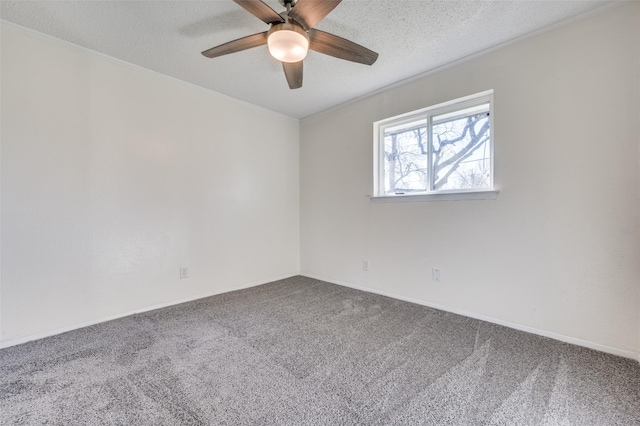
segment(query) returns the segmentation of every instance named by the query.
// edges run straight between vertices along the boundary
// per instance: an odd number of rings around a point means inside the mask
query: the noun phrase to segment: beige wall
[[[412,300],[627,356],[640,352],[639,319],[640,306],[639,163],[640,104],[640,3],[632,2],[494,51],[417,80],[301,121],[301,273]],[[372,125],[373,121],[490,89],[494,90],[495,183],[500,190],[497,200],[396,203],[375,203],[368,200],[372,190]],[[442,270],[442,283],[430,279],[433,266]],[[369,260],[369,272],[362,271],[362,260]]]
[[[2,263],[0,291],[1,343],[5,345],[148,308],[212,294],[299,273],[299,121],[261,109],[25,31],[3,23],[1,46],[1,141]],[[179,266],[188,266],[190,278],[179,280]]]

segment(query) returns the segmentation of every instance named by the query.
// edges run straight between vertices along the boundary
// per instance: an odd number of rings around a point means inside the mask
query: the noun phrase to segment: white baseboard
[[[297,274],[275,277],[266,280],[262,280],[248,283],[222,290],[191,297],[176,300],[164,303],[158,304],[127,312],[80,323],[65,327],[34,334],[19,338],[2,341],[0,343],[0,349],[9,347],[52,336],[82,328],[101,323],[136,314],[155,310],[220,294],[252,287],[291,277],[298,275]]]
[[[492,323],[514,329],[550,338],[556,340],[576,345],[635,360],[640,362],[640,353],[636,353],[632,351],[612,347],[560,334],[498,319],[480,314],[459,310],[433,303],[367,287],[356,285],[311,274],[301,273],[300,275],[332,283],[338,285],[385,296],[452,313]]]

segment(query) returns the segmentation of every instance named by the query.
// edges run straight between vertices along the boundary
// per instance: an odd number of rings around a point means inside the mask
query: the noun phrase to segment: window
[[[387,119],[374,123],[375,147],[374,162],[374,192],[376,197],[387,197],[442,194],[447,193],[463,194],[484,191],[493,191],[493,142],[491,137],[492,117],[492,90],[475,95]]]

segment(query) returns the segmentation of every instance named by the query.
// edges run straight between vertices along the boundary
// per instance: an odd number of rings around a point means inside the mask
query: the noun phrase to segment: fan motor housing
[[[309,37],[306,31],[298,24],[292,20],[287,20],[287,22],[274,24],[272,25],[267,34],[267,38],[275,32],[283,30],[293,31],[302,35],[309,41]]]

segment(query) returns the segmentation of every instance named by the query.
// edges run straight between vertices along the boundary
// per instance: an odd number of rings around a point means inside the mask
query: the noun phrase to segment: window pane
[[[422,119],[387,128],[384,132],[385,180],[385,193],[407,193],[428,191],[428,149],[426,119]]]
[[[491,157],[489,103],[432,117],[432,147],[433,185],[431,189],[435,191],[469,189],[482,189],[491,187]]]

